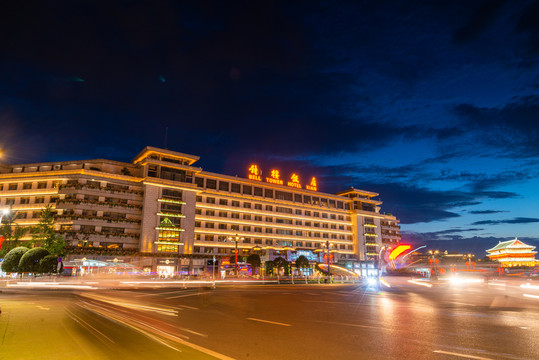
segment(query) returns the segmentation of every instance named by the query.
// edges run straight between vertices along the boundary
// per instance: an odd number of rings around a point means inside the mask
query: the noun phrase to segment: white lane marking
[[[177,305],[180,307],[177,309],[184,310],[181,308],[186,308],[194,310],[198,310],[199,308],[194,307],[185,305]]]
[[[442,354],[451,355],[459,357],[461,357],[469,359],[488,360],[492,360],[494,359],[482,357],[465,354],[462,354],[450,352],[439,350],[435,350],[434,353],[438,353]]]
[[[293,325],[289,324],[277,322],[266,320],[259,319],[253,318],[246,318],[249,320],[261,322],[273,324],[278,325],[285,326],[289,327]]]
[[[183,297],[196,296],[209,293],[210,292],[205,292],[201,293],[197,293],[181,295],[169,297],[166,297],[166,299],[172,299],[179,298]]]
[[[44,306],[36,306],[40,309],[45,310],[50,310],[50,308],[42,307]]]
[[[344,323],[325,321],[317,321],[315,322],[322,323],[336,325],[340,325],[356,327],[365,328],[369,328],[380,329],[380,327],[371,326],[356,324]]]

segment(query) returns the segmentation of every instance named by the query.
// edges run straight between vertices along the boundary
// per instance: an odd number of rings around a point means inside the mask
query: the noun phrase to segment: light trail
[[[530,289],[539,290],[539,286],[533,285],[526,283],[528,284],[523,284],[519,286],[523,288]]]
[[[432,286],[432,284],[429,284],[424,282],[413,280],[408,280],[408,282],[418,285],[427,287],[431,288]]]
[[[442,354],[451,355],[459,357],[467,358],[468,359],[487,360],[493,360],[492,358],[488,358],[470,355],[466,354],[462,354],[451,352],[444,351],[440,350],[435,350],[434,353],[438,353]]]
[[[289,327],[293,325],[289,324],[277,322],[266,320],[259,319],[255,318],[246,318],[249,320],[260,322],[273,324],[276,325],[284,326]]]

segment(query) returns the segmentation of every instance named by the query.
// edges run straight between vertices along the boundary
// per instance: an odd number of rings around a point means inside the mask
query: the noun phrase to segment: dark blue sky
[[[205,170],[245,176],[248,163],[257,162],[262,168],[277,167],[283,172],[297,170],[305,177],[318,176],[320,189],[331,193],[351,186],[380,192],[384,210],[402,219],[405,241],[453,240],[441,247],[463,246],[484,248],[515,236],[539,245],[539,180],[539,1],[194,1],[190,2],[164,1],[37,1],[0,3],[0,147],[6,148],[6,162],[15,163],[92,158],[105,158],[128,161],[146,145],[163,146],[165,128],[169,127],[168,148],[201,156],[200,164]]]

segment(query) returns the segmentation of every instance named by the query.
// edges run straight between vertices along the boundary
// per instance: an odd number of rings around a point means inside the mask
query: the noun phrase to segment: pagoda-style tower
[[[488,255],[487,256],[492,260],[499,261],[502,267],[529,266],[534,266],[536,262],[535,257],[536,251],[532,251],[536,248],[533,246],[527,245],[516,238],[512,240],[502,242],[487,251]]]

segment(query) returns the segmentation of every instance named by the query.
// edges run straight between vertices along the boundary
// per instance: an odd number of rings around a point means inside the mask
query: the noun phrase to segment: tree
[[[3,223],[0,227],[0,235],[4,237],[5,240],[0,250],[0,259],[11,250],[21,245],[25,246],[24,242],[22,245],[20,240],[28,231],[28,229],[19,225],[15,221],[21,216],[16,212],[10,211],[8,214],[4,215],[2,221]]]
[[[44,257],[39,261],[38,272],[43,273],[55,273],[57,272],[58,260],[58,256],[56,255],[48,255]]]
[[[18,268],[18,272],[29,272],[34,273],[39,272],[39,264],[42,259],[48,255],[49,255],[49,251],[41,247],[36,247],[38,248],[33,248],[24,253],[20,259]]]
[[[65,239],[55,231],[54,226],[56,215],[55,211],[49,205],[47,207],[41,210],[41,218],[39,222],[32,230],[32,236],[34,243],[40,245],[52,254],[57,255],[62,254],[65,246]]]
[[[303,269],[309,267],[309,260],[303,255],[301,255],[296,259],[295,264],[297,269],[301,271]]]
[[[273,260],[274,265],[279,273],[280,269],[284,269],[284,275],[289,275],[290,273],[290,262],[281,257],[277,257],[277,258]]]
[[[25,247],[16,247],[7,253],[2,264],[2,271],[10,273],[18,272],[19,263],[21,258],[29,249]]]
[[[248,262],[251,266],[251,269],[253,269],[253,274],[256,273],[256,269],[260,268],[261,264],[261,260],[259,255],[257,254],[250,254],[247,258],[247,264]]]
[[[265,264],[266,270],[266,274],[271,275],[273,274],[273,272],[275,265],[273,261],[266,261]]]

